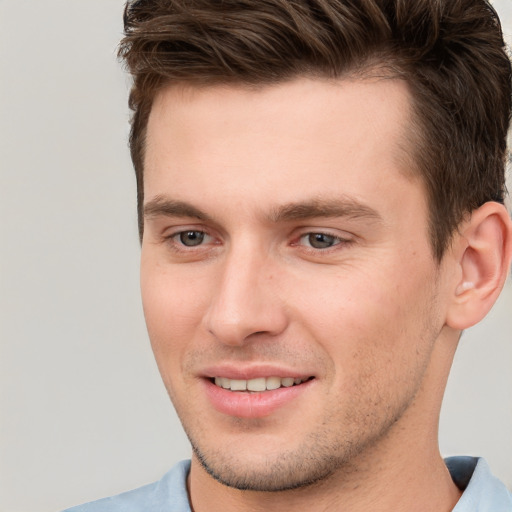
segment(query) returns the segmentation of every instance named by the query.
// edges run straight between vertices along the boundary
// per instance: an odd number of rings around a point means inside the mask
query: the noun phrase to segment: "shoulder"
[[[190,468],[190,461],[186,460],[177,464],[157,482],[117,495],[67,509],[63,512],[163,512],[190,512],[186,483],[187,476]]]
[[[503,483],[494,476],[491,472],[488,465],[484,459],[473,457],[452,457],[445,460],[454,482],[464,491],[453,512],[512,512],[512,494]]]

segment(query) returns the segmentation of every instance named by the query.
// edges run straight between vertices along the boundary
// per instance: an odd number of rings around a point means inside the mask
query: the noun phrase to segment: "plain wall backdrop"
[[[178,460],[189,456],[189,446],[160,381],[147,338],[139,296],[138,273],[139,248],[136,228],[135,183],[127,146],[129,112],[126,104],[129,82],[116,60],[116,47],[122,34],[122,0],[0,0],[0,206],[1,212],[0,303],[0,512],[47,512],[119,492],[157,479]],[[441,444],[444,455],[471,454],[486,456],[496,474],[512,488],[512,287],[510,279],[502,297],[486,321],[464,334],[447,390],[441,424]],[[512,1],[495,0],[509,38],[512,33]]]

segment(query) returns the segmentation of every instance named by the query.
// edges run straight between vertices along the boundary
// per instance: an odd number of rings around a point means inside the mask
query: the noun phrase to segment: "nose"
[[[266,254],[249,250],[240,250],[229,253],[223,262],[211,303],[203,319],[207,329],[218,341],[224,344],[234,346],[241,346],[256,338],[257,335],[276,336],[285,330],[288,322],[285,305],[281,301],[279,297],[279,281],[276,269]]]

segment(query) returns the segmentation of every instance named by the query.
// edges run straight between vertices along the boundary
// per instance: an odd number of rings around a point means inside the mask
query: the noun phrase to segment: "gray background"
[[[0,0],[0,206],[1,210],[0,285],[0,512],[50,511],[131,488],[159,478],[174,462],[189,455],[189,447],[157,375],[144,326],[138,290],[138,248],[135,207],[135,183],[126,145],[128,129],[127,80],[115,59],[115,49],[121,34],[122,0]],[[448,388],[441,425],[441,443],[444,454],[478,454],[487,457],[496,474],[512,487],[512,285],[511,281],[489,318],[464,336]],[[512,34],[512,1],[495,0],[508,34]]]

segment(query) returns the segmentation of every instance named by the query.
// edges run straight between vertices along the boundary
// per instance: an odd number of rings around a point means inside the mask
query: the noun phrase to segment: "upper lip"
[[[314,375],[306,371],[295,369],[273,364],[259,364],[245,365],[230,363],[226,363],[206,367],[200,373],[202,377],[207,378],[224,377],[229,379],[246,380],[265,377],[279,377],[284,378],[288,377],[295,378],[308,378]]]

